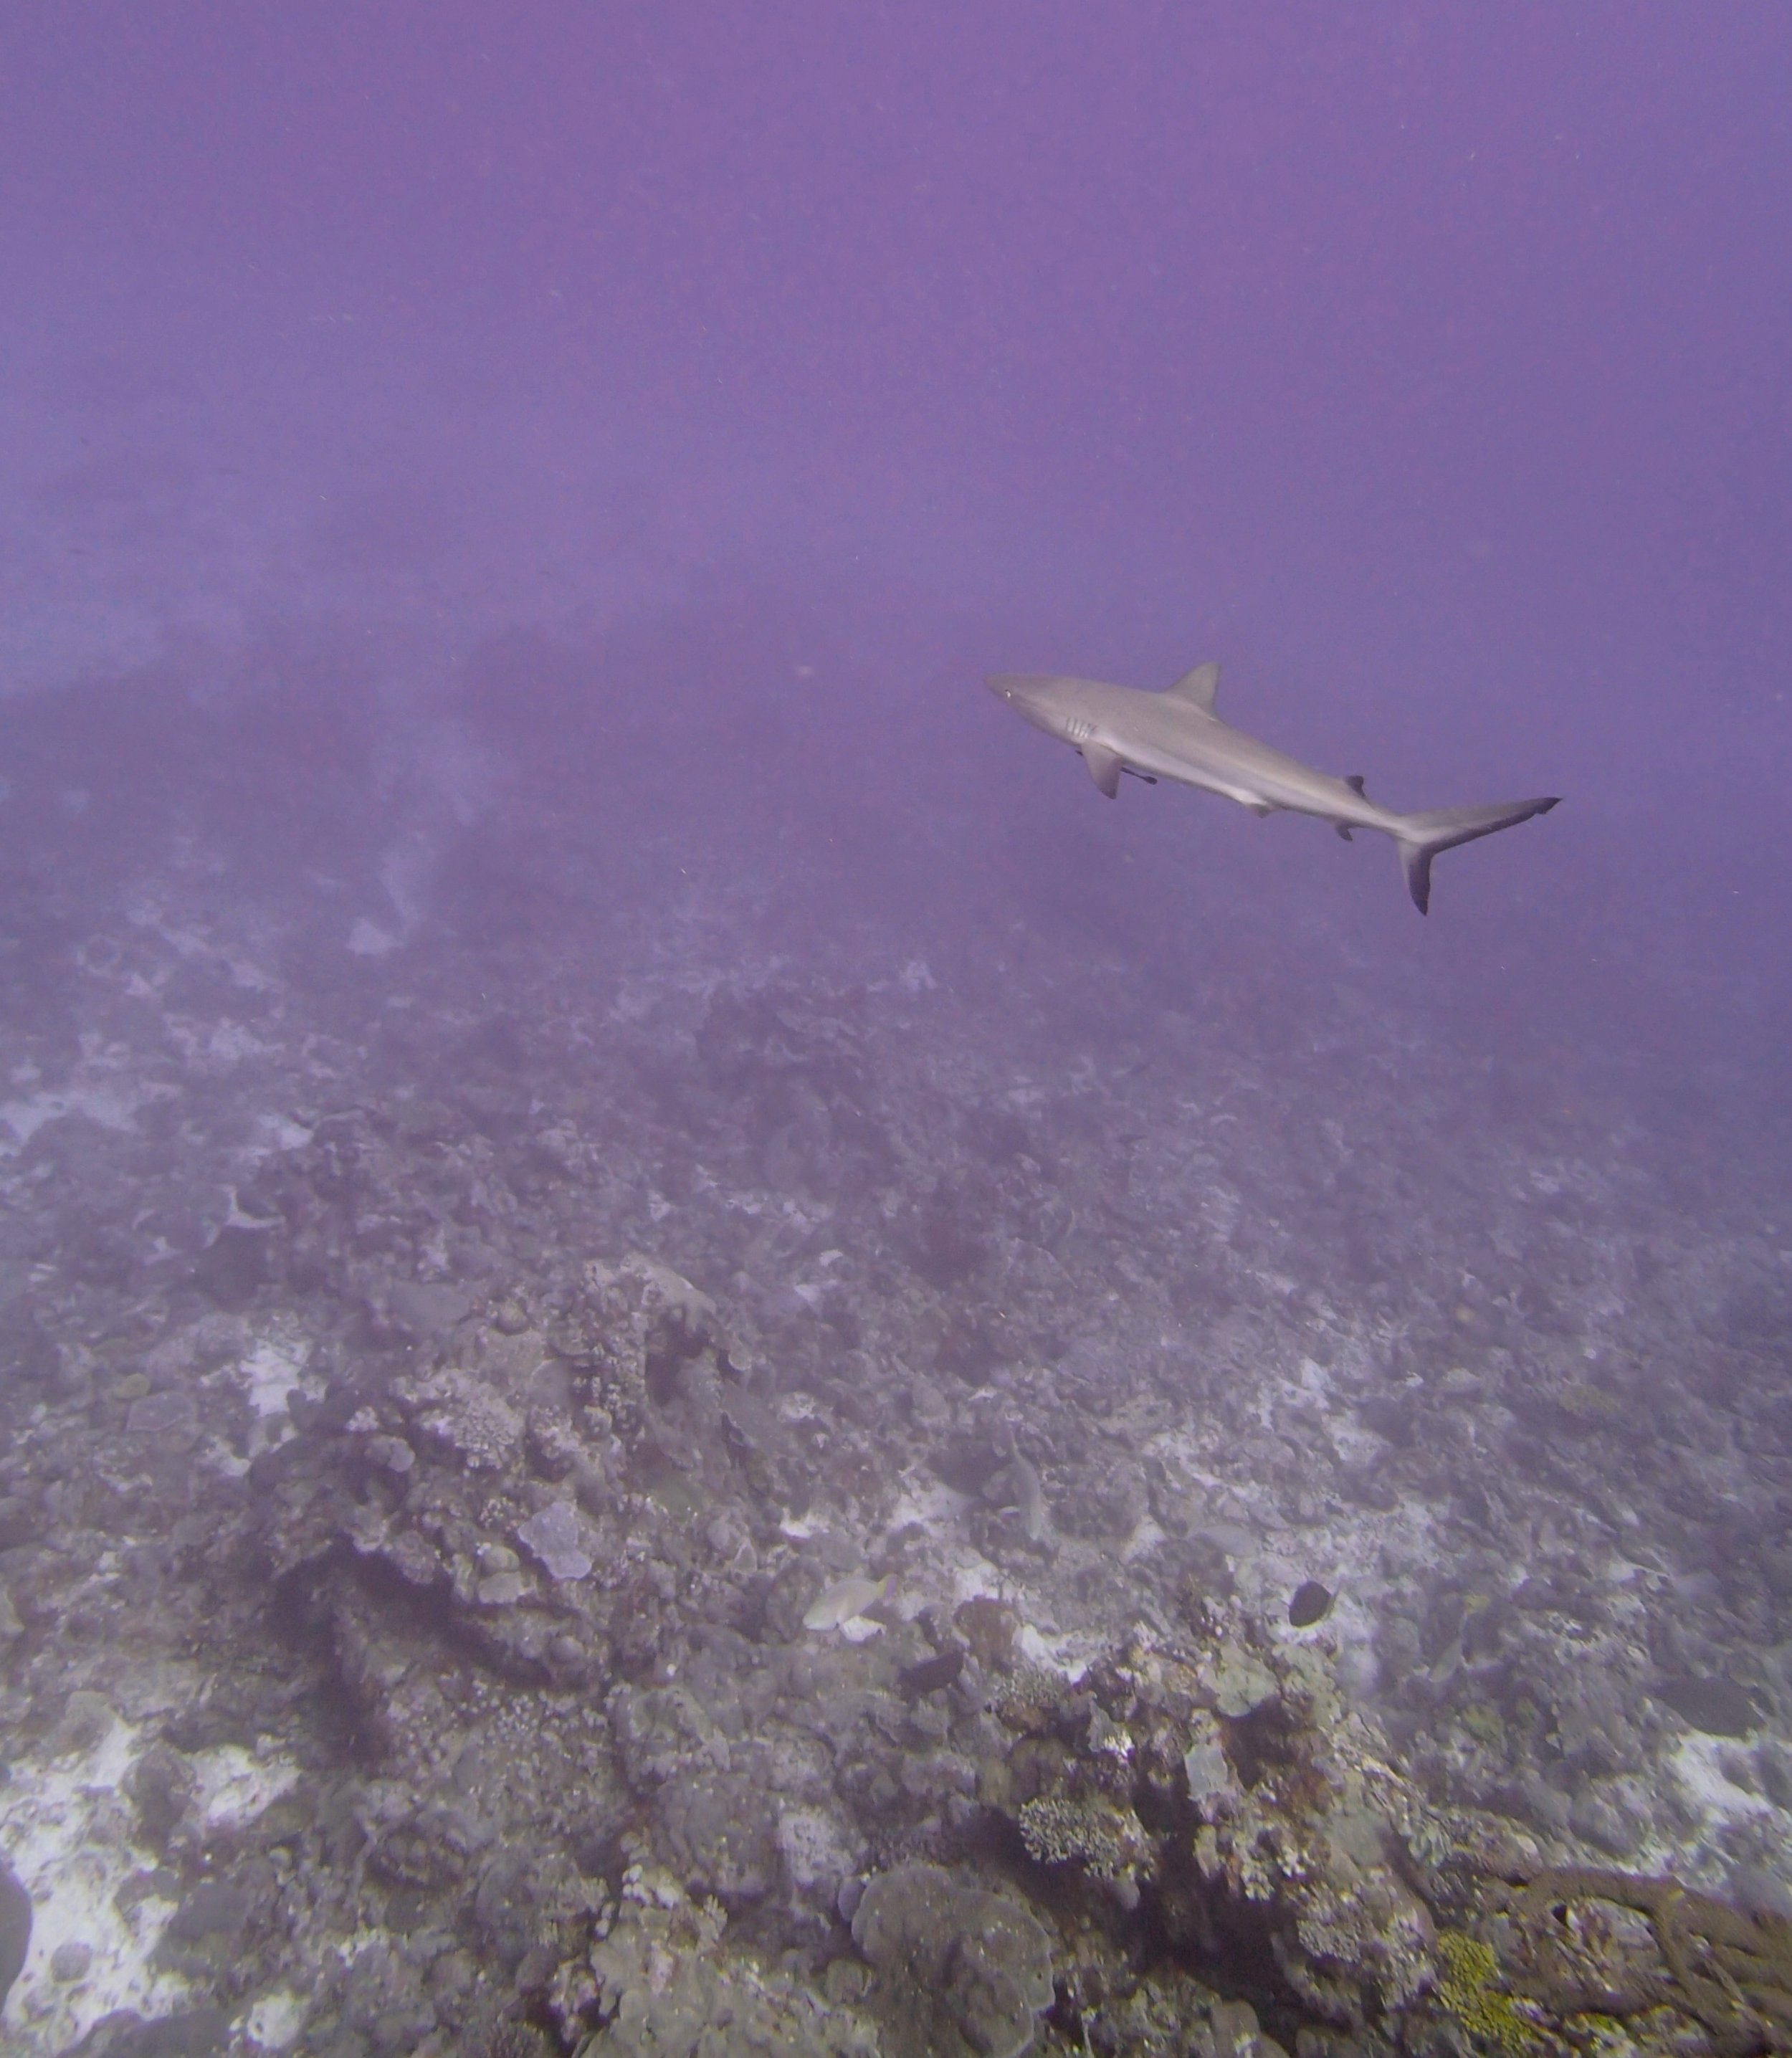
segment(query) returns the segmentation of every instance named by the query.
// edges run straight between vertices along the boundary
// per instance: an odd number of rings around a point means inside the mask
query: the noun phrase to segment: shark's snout
[[[1047,691],[1055,682],[1049,678],[1028,674],[998,674],[987,677],[985,683],[1003,701],[1035,725],[1055,733]]]

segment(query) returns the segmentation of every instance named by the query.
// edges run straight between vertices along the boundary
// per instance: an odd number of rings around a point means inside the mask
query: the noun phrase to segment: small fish
[[[1295,1628],[1304,1628],[1318,1623],[1329,1613],[1336,1596],[1317,1580],[1307,1579],[1296,1589],[1288,1605],[1288,1619]]]
[[[1020,1516],[1024,1532],[1029,1541],[1039,1542],[1046,1530],[1046,1509],[1043,1481],[1035,1465],[1017,1452],[983,1485],[983,1497],[999,1508],[1015,1510]]]
[[[837,1581],[824,1590],[806,1611],[803,1620],[805,1628],[812,1631],[822,1632],[837,1629],[886,1597],[895,1584],[893,1575],[874,1580],[860,1575]]]
[[[1761,1707],[1748,1690],[1724,1676],[1672,1676],[1647,1690],[1652,1698],[1669,1706],[1691,1726],[1707,1734],[1738,1738],[1745,1738],[1762,1720]]]
[[[1464,1660],[1463,1635],[1459,1631],[1451,1640],[1428,1671],[1428,1678],[1433,1687],[1441,1687],[1446,1684],[1463,1666]]]
[[[3,2004],[22,1969],[28,1953],[33,1925],[33,1905],[30,1893],[3,1859],[0,1859],[0,2005]]]

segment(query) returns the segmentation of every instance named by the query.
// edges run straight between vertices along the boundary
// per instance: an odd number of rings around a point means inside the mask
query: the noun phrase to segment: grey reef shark
[[[1069,677],[999,673],[987,681],[996,695],[1034,726],[1079,749],[1098,789],[1112,799],[1123,772],[1154,784],[1161,777],[1219,794],[1262,816],[1279,810],[1305,813],[1328,822],[1348,841],[1354,828],[1378,830],[1394,840],[1412,899],[1422,915],[1428,910],[1431,863],[1438,853],[1547,812],[1558,804],[1559,796],[1400,814],[1368,799],[1362,777],[1332,777],[1228,725],[1215,712],[1220,666],[1210,662],[1196,667],[1165,690],[1155,693]]]

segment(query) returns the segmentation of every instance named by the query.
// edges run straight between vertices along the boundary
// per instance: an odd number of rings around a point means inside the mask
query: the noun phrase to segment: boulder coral
[[[879,1974],[872,1996],[885,2026],[885,2044],[891,2058],[1020,2058],[1033,2048],[1036,2017],[1052,2004],[1054,1992],[1050,1937],[1038,1921],[1016,1901],[964,1885],[945,1867],[917,1861],[880,1875],[868,1885],[853,1917],[853,1941]]]

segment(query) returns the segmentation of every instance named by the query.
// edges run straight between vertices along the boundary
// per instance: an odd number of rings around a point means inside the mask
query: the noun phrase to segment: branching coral
[[[1031,1856],[1040,1864],[1077,1864],[1093,1877],[1106,1881],[1122,1881],[1150,1873],[1154,1864],[1154,1848],[1134,1812],[1099,1796],[1078,1798],[1055,1794],[1030,1800],[1021,1807],[1017,1818],[1020,1835]]]
[[[1067,1690],[1063,1675],[1030,1662],[1023,1662],[991,1682],[990,1706],[1006,1726],[1023,1733],[1041,1734],[1053,1726]]]

